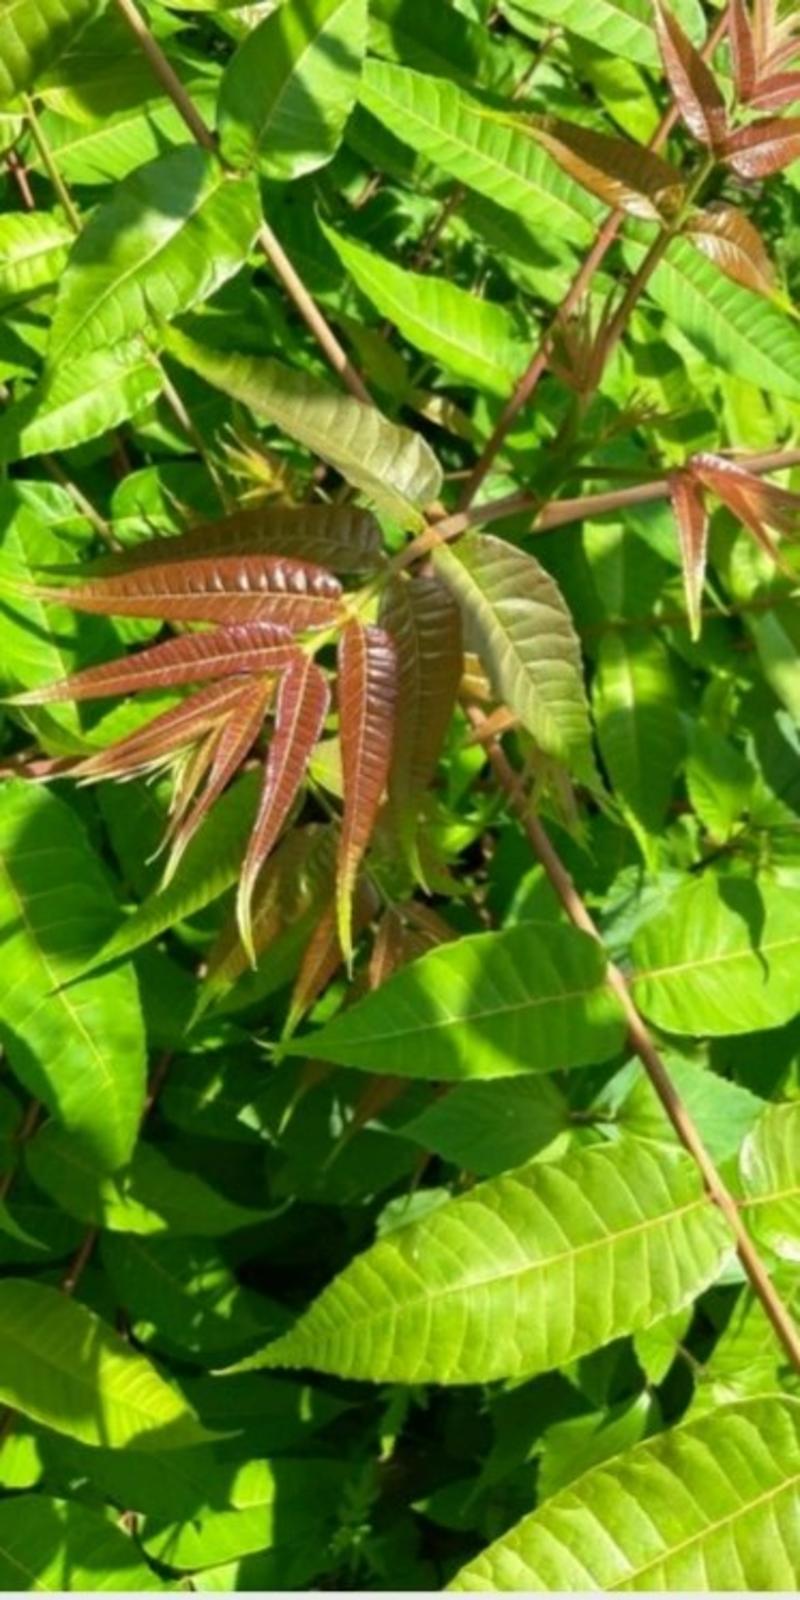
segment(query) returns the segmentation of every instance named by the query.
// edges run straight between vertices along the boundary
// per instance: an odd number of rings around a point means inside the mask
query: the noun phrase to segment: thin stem
[[[490,470],[522,408],[529,402],[548,367],[560,318],[569,316],[576,310],[620,230],[625,218],[623,210],[613,210],[605,219],[590,251],[578,271],[559,308],[558,316],[551,321],[544,333],[528,367],[503,410],[465,488],[461,504],[468,505],[473,499]],[[727,31],[729,9],[727,5],[704,44],[702,55],[708,61]],[[673,104],[667,112],[649,144],[649,148],[656,151],[662,147],[678,118],[677,107]]]
[[[18,188],[25,209],[31,211],[36,209],[36,202],[28,178],[26,167],[16,151],[11,148],[6,157],[6,165]]]
[[[164,399],[204,465],[213,484],[221,504],[226,511],[231,512],[236,509],[236,502],[229,493],[221,475],[207,450],[205,442],[185,404],[178,390],[173,384],[157,354],[152,351],[152,362],[159,372]]]
[[[42,132],[31,97],[24,95],[25,112],[33,140],[47,175],[54,188],[72,230],[78,236],[81,231],[81,220],[68,189],[54,161],[47,141]]]
[[[800,1372],[800,1336],[746,1229],[735,1200],[725,1184],[710,1155],[691,1116],[678,1095],[647,1026],[634,1003],[621,970],[609,960],[606,980],[620,1002],[626,1020],[629,1042],[642,1064],[678,1139],[697,1164],[710,1199],[724,1215],[734,1238],[739,1261],[795,1371]],[[537,816],[532,812],[516,773],[498,744],[494,742],[488,745],[488,755],[496,779],[519,817],[534,852],[572,923],[602,945],[600,932]],[[472,707],[467,713],[477,729],[485,719],[482,712]]]
[[[276,236],[266,222],[262,222],[257,236],[259,247],[333,368],[338,373],[353,396],[366,404],[371,404],[371,398],[362,379],[327,321],[306,288]],[[203,148],[218,155],[215,139],[174,70],[141,16],[133,0],[116,0],[117,7],[139,43],[155,75],[179,112],[196,142]]]

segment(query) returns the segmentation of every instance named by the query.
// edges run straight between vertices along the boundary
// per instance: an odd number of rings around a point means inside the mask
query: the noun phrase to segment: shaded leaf
[[[89,1592],[118,1592],[162,1590],[162,1581],[143,1560],[135,1541],[98,1511],[72,1500],[57,1499],[41,1494],[25,1494],[4,1500],[0,1506],[0,1584],[6,1591],[29,1590],[65,1593],[83,1589]]]
[[[4,106],[33,84],[39,75],[66,50],[74,38],[103,8],[103,0],[2,0],[0,7],[0,29],[4,35],[0,53],[0,106]]]
[[[630,629],[624,632],[608,632],[601,640],[593,689],[593,706],[601,754],[616,793],[635,820],[647,832],[654,833],[662,827],[684,753],[685,741],[680,717],[677,684],[668,652],[657,637]]]
[[[669,493],[679,536],[687,610],[692,639],[699,639],[702,627],[702,598],[706,573],[708,537],[708,518],[703,493],[693,475],[687,471],[676,471],[669,475]]]
[[[653,221],[674,215],[680,206],[685,190],[680,172],[648,149],[584,126],[549,117],[528,117],[522,125],[534,140],[543,145],[570,177],[612,208],[618,208],[630,215]]]

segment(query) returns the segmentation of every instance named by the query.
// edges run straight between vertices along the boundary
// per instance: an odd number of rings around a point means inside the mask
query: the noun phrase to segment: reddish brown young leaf
[[[222,556],[154,565],[128,574],[90,579],[77,586],[35,585],[31,591],[37,598],[53,600],[86,612],[202,622],[274,622],[298,629],[330,624],[340,613],[341,585],[331,572],[314,564],[267,556]]]
[[[750,101],[755,90],[758,76],[758,70],[755,39],[748,14],[746,0],[729,0],[729,36],[733,63],[734,81],[739,100],[745,103]]]
[[[720,153],[737,175],[746,180],[760,179],[782,170],[800,157],[800,118],[766,118],[730,134],[720,147]]]
[[[778,112],[800,100],[800,72],[785,72],[770,75],[762,79],[751,98],[750,104],[755,109],[766,112]]]
[[[266,711],[273,694],[273,684],[266,680],[244,680],[240,685],[238,697],[227,708],[225,718],[217,731],[210,752],[210,759],[204,761],[200,772],[192,771],[192,786],[182,796],[167,833],[165,843],[172,842],[164,877],[166,882],[172,877],[185,850],[211,808],[235,775],[256,741],[263,724]],[[189,809],[192,794],[205,776],[202,792]]]
[[[695,138],[715,150],[725,138],[727,127],[727,114],[724,100],[712,71],[685,33],[677,19],[661,0],[655,0],[655,16],[658,41],[665,72],[680,115]]]
[[[721,271],[734,281],[761,294],[770,295],[774,288],[774,271],[759,231],[738,208],[720,202],[696,213],[687,224],[686,233],[695,247],[714,261]]]
[[[243,864],[237,900],[237,914],[242,942],[253,967],[256,963],[252,926],[252,898],[259,871],[276,843],[296,795],[304,779],[309,761],[321,733],[330,702],[328,683],[322,671],[309,657],[298,651],[296,660],[285,672],[278,691],[274,732],[269,747],[260,802]]]
[[[629,141],[604,134],[589,128],[549,116],[526,119],[524,126],[531,135],[575,181],[613,208],[618,208],[633,216],[657,221],[675,214],[685,193],[681,173],[654,153]]]
[[[277,671],[287,665],[296,652],[291,630],[276,624],[249,623],[180,636],[114,661],[90,668],[14,697],[14,704],[34,704],[56,701],[89,699],[120,695],[157,688],[173,687],[236,675]]]
[[[338,702],[344,802],[337,866],[337,917],[340,943],[349,968],[352,963],[351,899],[359,865],[370,839],[387,780],[392,751],[397,690],[397,652],[391,635],[382,628],[364,627],[353,619],[341,633],[338,656]]]
[[[336,902],[332,896],[319,918],[305,951],[294,985],[284,1033],[287,1038],[293,1033],[308,1010],[330,982],[345,961],[339,938]],[[375,890],[363,877],[356,882],[352,903],[352,927],[355,938],[366,928],[378,909],[379,902]]]
[[[381,610],[381,621],[391,635],[396,646],[398,686],[393,750],[388,780],[389,820],[405,854],[419,873],[415,847],[416,826],[421,799],[434,774],[459,691],[463,662],[462,622],[459,608],[437,576],[425,576],[395,580],[387,588]]]
[[[689,469],[673,472],[669,477],[670,496],[679,534],[687,608],[692,639],[698,639],[701,631],[701,602],[706,570],[708,535],[708,519],[702,491]]]
[[[324,917],[324,908],[330,901],[334,882],[336,841],[334,827],[329,824],[314,823],[294,828],[287,833],[262,867],[253,892],[251,920],[254,951],[259,958],[286,931],[310,914]],[[223,925],[208,958],[201,999],[203,1010],[223,990],[227,989],[251,967],[250,959],[243,946],[236,916],[232,915]]]
[[[782,560],[779,550],[766,530],[770,528],[790,539],[797,539],[800,534],[800,495],[765,482],[731,460],[708,453],[700,453],[691,459],[690,468],[695,480],[716,495],[748,529],[768,555],[784,570],[795,576]]]
[[[147,540],[120,551],[108,553],[83,566],[51,567],[43,570],[88,577],[125,575],[155,565],[222,556],[273,556],[317,564],[347,574],[377,569],[384,558],[380,529],[372,514],[357,507],[320,505],[299,507],[265,506],[241,510],[219,520],[194,527],[184,534]]]
[[[188,747],[222,722],[241,691],[241,681],[231,680],[200,689],[176,706],[158,715],[144,726],[89,757],[80,760],[70,768],[70,775],[87,780],[131,775],[162,765],[179,751]]]

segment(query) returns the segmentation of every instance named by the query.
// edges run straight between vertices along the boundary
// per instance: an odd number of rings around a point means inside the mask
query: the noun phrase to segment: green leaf
[[[142,1238],[118,1237],[102,1241],[103,1265],[118,1296],[135,1323],[136,1341],[180,1356],[222,1362],[284,1329],[289,1316],[274,1301],[240,1286],[221,1253],[203,1239],[189,1240],[179,1237]]]
[[[461,1084],[437,1098],[426,1109],[396,1130],[405,1138],[479,1176],[490,1176],[520,1166],[546,1150],[552,1153],[553,1142],[569,1128],[569,1109],[563,1096],[549,1079],[538,1079]]]
[[[183,1522],[166,1524],[157,1518],[147,1520],[142,1541],[149,1556],[171,1567],[187,1570],[218,1564],[252,1552],[310,1543],[325,1546],[336,1525],[336,1512],[342,1493],[342,1467],[339,1461],[319,1459],[265,1461],[255,1458],[230,1471],[226,1506],[201,1501]]]
[[[145,346],[134,342],[111,349],[98,349],[79,359],[60,363],[17,403],[0,416],[0,462],[11,462],[48,452],[62,451],[96,438],[154,402],[162,387],[161,372]]]
[[[610,55],[660,70],[661,60],[656,40],[651,7],[647,0],[511,0],[510,12],[539,19],[549,24],[564,28],[599,46]],[[698,0],[672,0],[671,9],[696,45],[701,43],[704,35],[704,19]]]
[[[364,106],[396,136],[460,182],[548,232],[579,245],[590,244],[594,225],[602,213],[602,207],[559,169],[547,153],[520,130],[505,125],[485,114],[482,105],[451,82],[391,63],[370,59],[365,64],[360,97]]]
[[[141,1558],[136,1542],[98,1511],[74,1501],[55,1499],[39,1493],[9,1497],[0,1503],[0,1587],[7,1591],[30,1590],[60,1593],[67,1591],[116,1592],[163,1590],[163,1582]]]
[[[66,260],[73,234],[65,219],[57,213],[38,212],[22,213],[10,212],[0,217],[0,302],[22,296],[29,296],[57,280]]]
[[[597,941],[571,927],[526,923],[499,932],[467,936],[418,958],[315,1033],[290,1043],[286,1051],[367,1070],[395,1073],[401,1076],[451,1080],[502,1077],[588,1065],[610,1059],[623,1046],[624,1022],[619,1003],[605,982],[605,957]]]
[[[154,318],[168,319],[208,298],[243,265],[261,220],[257,189],[252,179],[232,178],[212,155],[195,147],[185,147],[158,158],[129,177],[112,197],[94,212],[73,249],[61,286],[53,317],[49,354],[50,362],[122,343],[153,324]]]
[[[800,1561],[800,1491],[796,1469],[800,1444],[800,1402],[769,1397],[720,1408],[712,1416],[662,1434],[584,1475],[575,1485],[558,1493],[463,1568],[449,1588],[458,1592],[634,1591],[709,1592],[734,1587],[742,1592],[793,1589]]]
[[[383,317],[389,318],[405,339],[468,384],[505,398],[526,363],[528,349],[511,314],[503,307],[481,299],[443,278],[407,271],[327,227],[324,232],[354,282]]]
[[[727,1080],[706,1066],[666,1052],[664,1060],[671,1080],[699,1131],[712,1159],[719,1163],[737,1154],[744,1140],[763,1113],[764,1102],[739,1084]],[[646,1072],[642,1069],[618,1110],[617,1120],[622,1129],[638,1137],[674,1143],[677,1137]]]
[[[218,123],[222,158],[235,167],[247,167],[257,161],[266,176],[285,181],[315,170],[333,158],[356,100],[366,44],[367,0],[308,0],[300,7],[285,4],[263,19],[247,36],[223,73],[219,98]]]
[[[179,1393],[158,1374],[157,1369],[95,1314],[49,1286],[26,1279],[5,1278],[0,1287],[0,1396],[6,1404],[52,1429],[86,1444],[145,1450],[180,1449],[206,1441],[209,1437]]]
[[[161,156],[170,148],[186,144],[186,125],[176,107],[166,98],[154,96],[101,119],[88,122],[47,111],[41,116],[41,126],[64,180],[71,185],[106,184],[124,179],[137,169]],[[213,116],[214,98],[193,81],[187,85],[198,111],[208,119]],[[32,151],[31,164],[35,167],[38,161]]]
[[[556,583],[532,556],[494,536],[472,532],[461,538],[455,546],[439,545],[432,554],[435,567],[461,606],[499,699],[518,716],[543,752],[568,765],[576,776],[596,787],[597,780],[591,748],[591,732],[583,678],[580,647],[569,610]]]
[[[795,401],[800,399],[800,330],[795,319],[762,296],[732,281],[686,240],[677,238],[649,281],[647,293],[710,364],[769,392]],[[639,261],[639,246],[630,255]]]
[[[136,981],[130,967],[87,981],[72,981],[89,954],[105,937],[116,916],[116,906],[105,877],[73,812],[52,794],[15,780],[0,787],[0,916],[4,929],[4,980],[0,990],[0,1032],[12,1068],[30,1092],[40,1099],[74,1137],[85,1158],[94,1168],[114,1169],[128,1158],[135,1140],[145,1094],[145,1041]]]
[[[639,827],[654,835],[664,822],[686,744],[679,712],[677,683],[668,652],[660,640],[651,634],[629,630],[608,632],[601,640],[593,689],[593,708],[601,754],[614,790]]]
[[[796,1263],[800,1261],[800,1103],[796,1101],[788,1104],[768,1106],[742,1146],[740,1168],[747,1224],[755,1238],[783,1259]]]
[[[635,969],[631,988],[638,1007],[659,1027],[678,1034],[729,1035],[777,1027],[794,1017],[800,1008],[796,979],[800,934],[800,906],[794,889],[736,878],[716,879],[711,876],[681,885],[662,912],[642,927],[633,941],[632,954]]]
[[[0,0],[0,108],[35,83],[37,78],[69,45],[82,28],[101,11],[105,0]]]
[[[548,1370],[648,1325],[690,1301],[717,1276],[730,1252],[726,1224],[709,1202],[693,1163],[681,1153],[656,1152],[634,1141],[622,1140],[489,1180],[415,1224],[397,1231],[351,1262],[288,1333],[244,1365],[299,1366],[380,1382],[445,1383],[486,1382]]]
[[[380,507],[415,529],[423,524],[419,509],[437,498],[442,482],[441,470],[428,444],[420,435],[390,421],[377,410],[271,358],[257,357],[232,352],[225,354],[201,345],[174,329],[166,334],[167,349],[186,367],[323,458]]]

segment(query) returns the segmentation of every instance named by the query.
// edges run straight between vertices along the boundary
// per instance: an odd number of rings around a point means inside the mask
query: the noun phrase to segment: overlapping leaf
[[[774,270],[759,232],[740,209],[723,203],[716,203],[694,214],[687,225],[686,232],[692,243],[736,283],[765,295],[771,294],[774,287]]]
[[[337,920],[339,941],[347,962],[352,960],[351,902],[359,866],[368,844],[386,785],[393,748],[395,707],[397,695],[396,650],[390,633],[378,627],[362,627],[355,619],[346,626],[340,637],[338,664],[338,700],[344,803],[337,866]]]
[[[83,27],[102,10],[104,0],[50,0],[3,0],[0,10],[0,30],[4,36],[0,54],[0,106],[4,106],[32,85],[40,73],[57,59]]]
[[[674,13],[663,0],[655,0],[655,19],[659,46],[666,75],[681,117],[696,139],[715,150],[722,146],[727,130],[727,113],[724,100],[713,72],[686,34]]]
[[[547,150],[570,177],[609,206],[649,221],[659,221],[674,214],[679,208],[685,191],[680,172],[654,153],[627,141],[554,117],[529,117],[521,124],[532,137]]]
[[[271,622],[297,629],[328,625],[339,617],[341,586],[328,570],[303,561],[278,557],[241,554],[212,556],[141,567],[108,576],[89,577],[78,585],[38,583],[35,594],[84,611],[110,615],[160,618],[167,621],[220,622]]]

